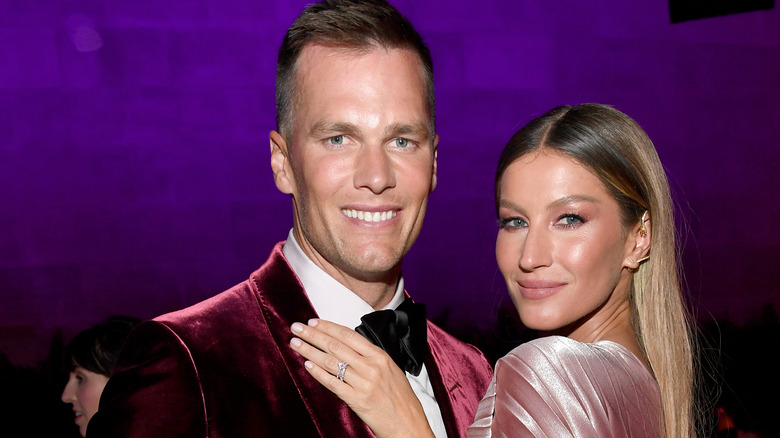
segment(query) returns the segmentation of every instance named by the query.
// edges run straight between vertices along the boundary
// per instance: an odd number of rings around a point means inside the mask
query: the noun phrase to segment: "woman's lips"
[[[517,282],[519,291],[523,298],[532,300],[537,299],[542,299],[553,295],[562,289],[566,284],[561,282],[542,280],[524,280]]]

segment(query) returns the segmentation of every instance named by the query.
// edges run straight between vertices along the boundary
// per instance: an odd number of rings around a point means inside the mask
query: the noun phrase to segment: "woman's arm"
[[[344,401],[371,429],[378,438],[412,437],[429,438],[434,437],[419,401],[415,395],[404,373],[385,352],[351,329],[325,320],[313,319],[306,325],[297,322],[290,327],[295,337],[289,342],[293,349],[307,359],[305,366],[308,372],[319,382]],[[348,364],[342,380],[336,377],[339,371],[339,361]]]

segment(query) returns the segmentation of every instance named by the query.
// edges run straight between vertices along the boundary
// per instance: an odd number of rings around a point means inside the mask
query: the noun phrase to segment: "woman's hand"
[[[376,346],[352,329],[324,320],[312,319],[308,325],[294,323],[291,327],[293,334],[299,337],[291,339],[290,346],[307,360],[304,366],[313,377],[345,402],[371,429],[378,438],[411,437],[434,437],[419,401],[413,391],[404,373],[383,350]],[[348,364],[341,381],[337,376],[339,372],[339,361]]]

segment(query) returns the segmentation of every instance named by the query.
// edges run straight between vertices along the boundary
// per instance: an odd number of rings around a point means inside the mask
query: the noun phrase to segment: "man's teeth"
[[[398,214],[394,211],[374,212],[360,211],[353,209],[342,209],[342,213],[346,216],[350,218],[356,218],[368,222],[378,222],[386,220],[391,219]]]

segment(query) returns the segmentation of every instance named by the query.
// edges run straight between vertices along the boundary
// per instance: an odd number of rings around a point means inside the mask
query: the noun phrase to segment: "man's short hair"
[[[324,0],[318,3],[307,6],[288,30],[281,45],[278,56],[276,82],[276,117],[277,129],[287,140],[291,141],[295,88],[295,79],[298,59],[305,46],[313,44],[363,51],[367,51],[374,48],[397,49],[406,49],[418,54],[423,67],[426,86],[426,108],[428,112],[431,134],[435,133],[435,104],[432,60],[429,50],[409,21],[391,5],[383,0]]]

